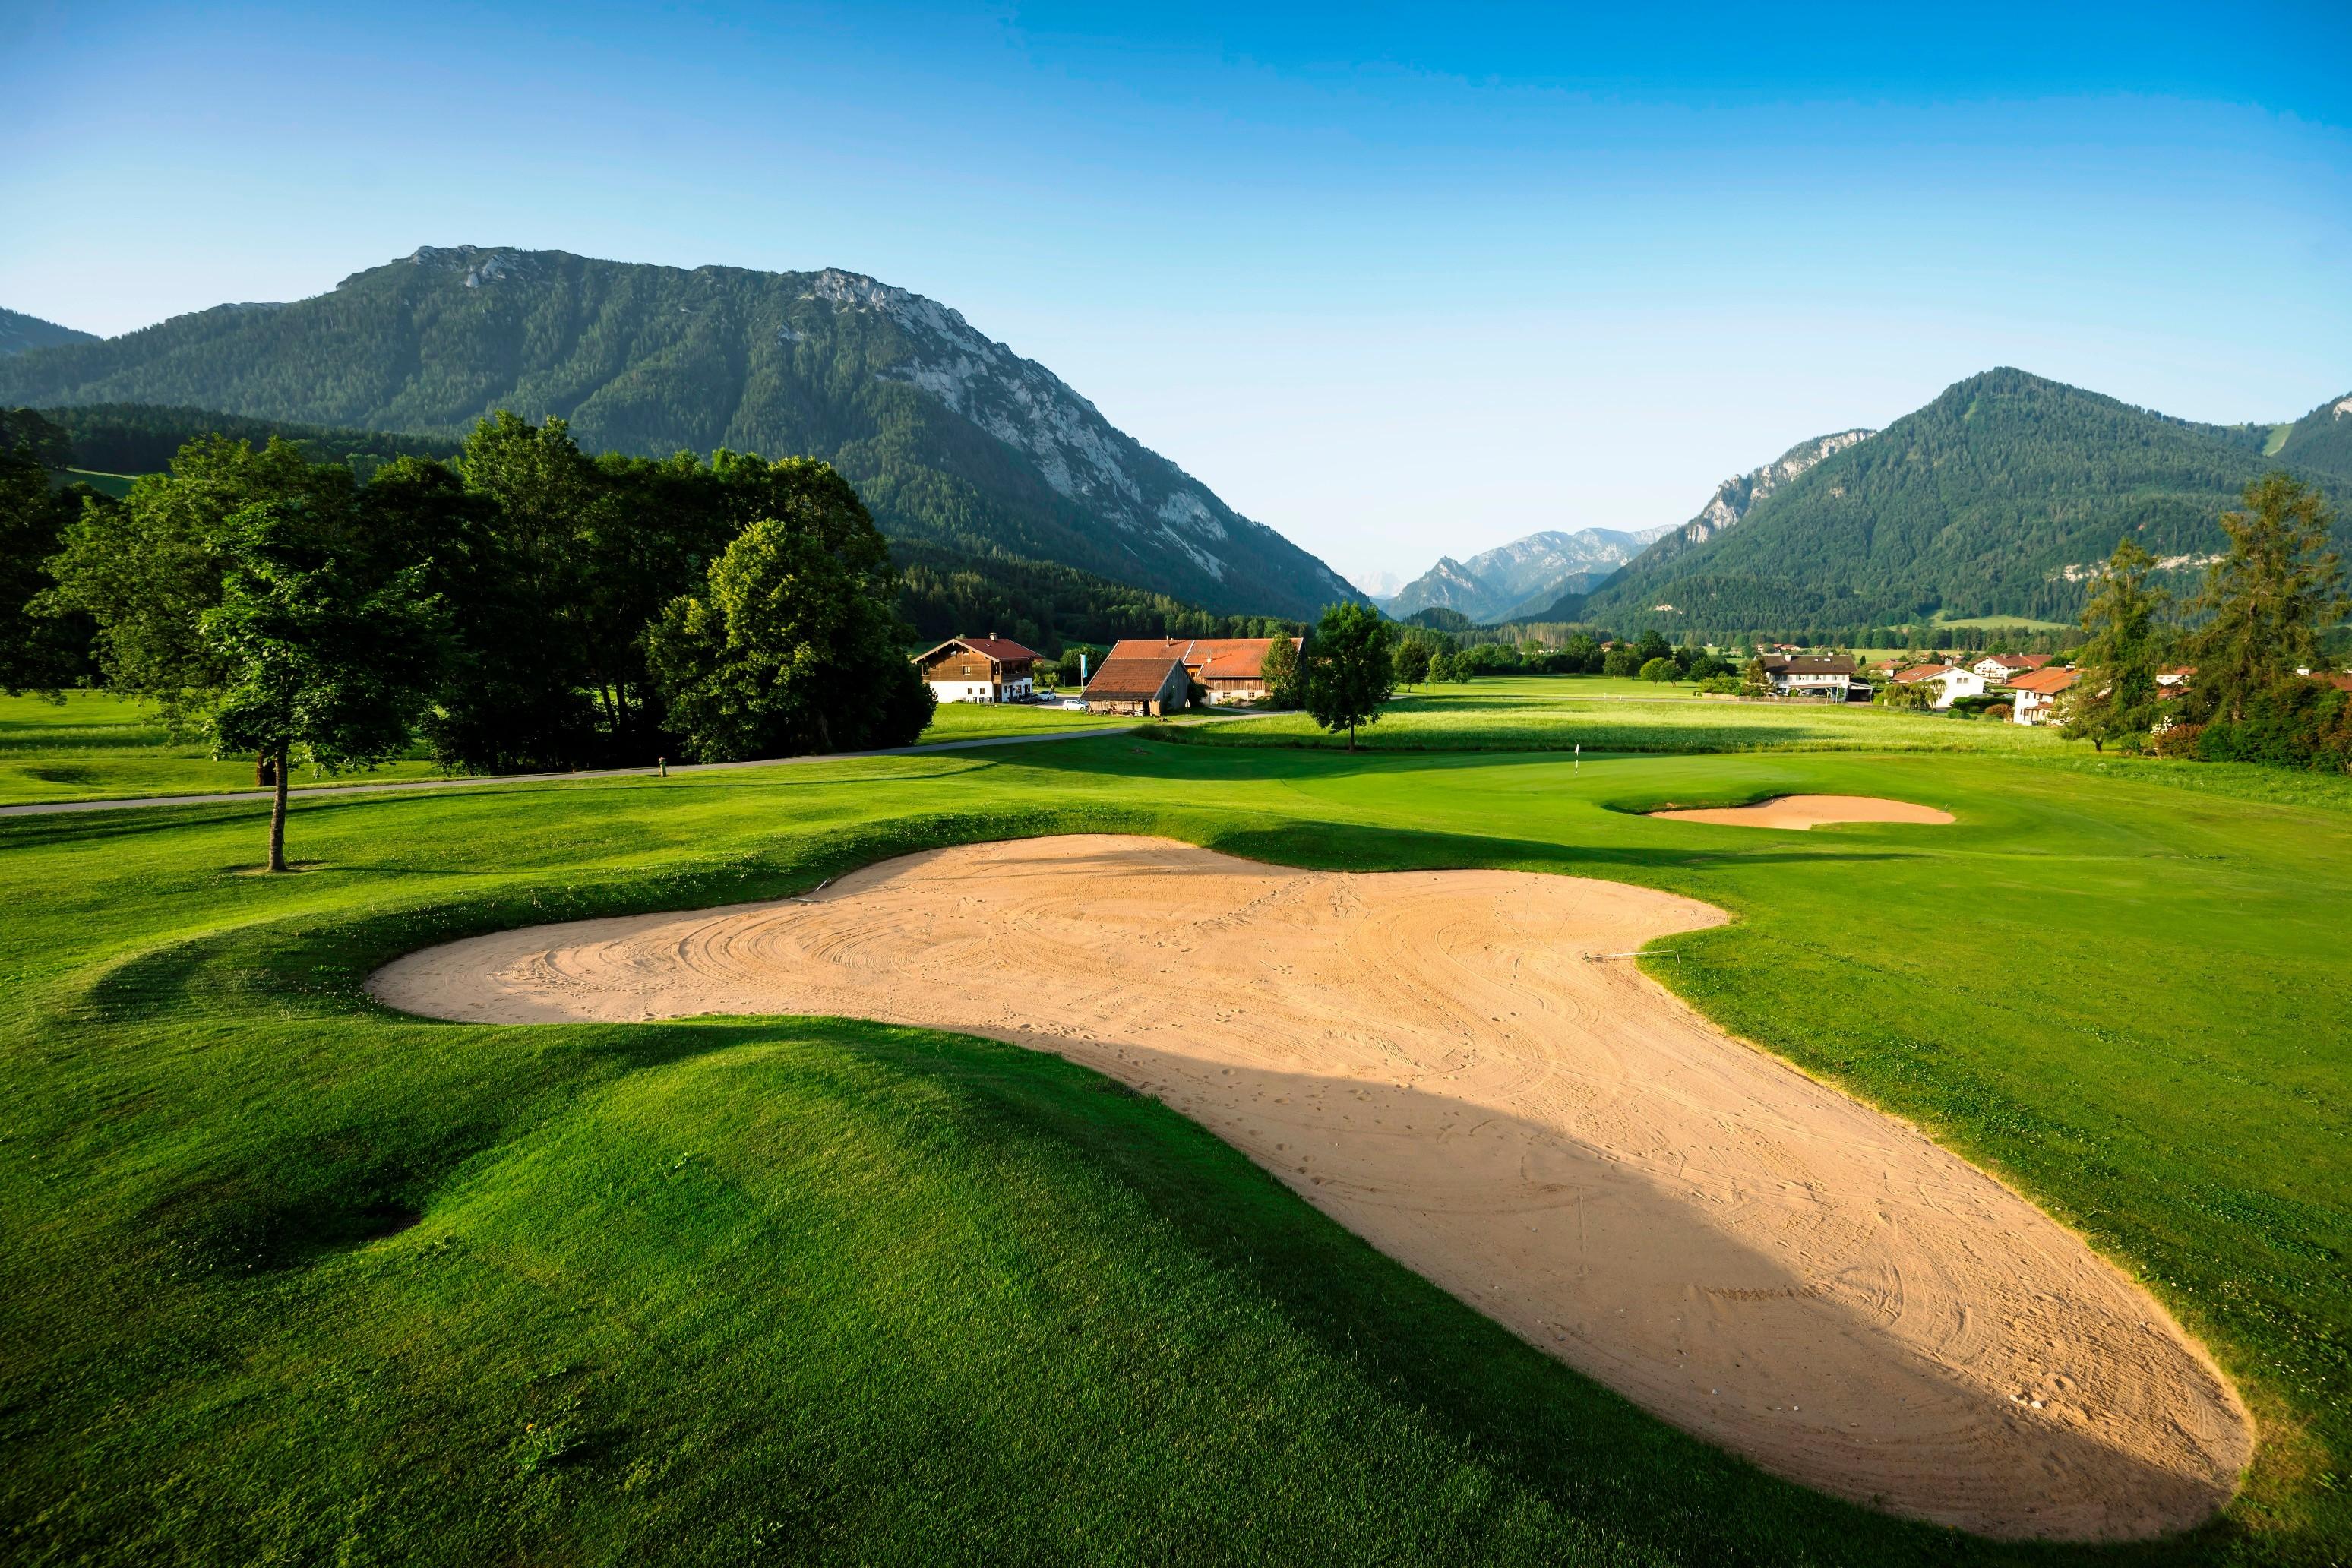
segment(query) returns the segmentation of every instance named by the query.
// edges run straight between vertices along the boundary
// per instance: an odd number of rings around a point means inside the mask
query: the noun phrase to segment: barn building
[[[1083,696],[1087,712],[1161,717],[1185,712],[1191,679],[1184,664],[1175,653],[1158,650],[1158,645],[1146,645],[1150,652],[1122,653],[1129,645],[1122,642],[1106,658],[1087,686]]]
[[[1196,638],[1169,637],[1160,639],[1122,639],[1112,647],[1109,658],[1173,657],[1182,663],[1190,679],[1202,686],[1212,705],[1261,700],[1268,694],[1264,665],[1276,638]],[[1294,650],[1302,647],[1303,638],[1288,638]]]

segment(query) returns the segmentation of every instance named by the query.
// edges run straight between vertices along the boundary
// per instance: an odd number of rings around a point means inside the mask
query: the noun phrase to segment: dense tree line
[[[110,689],[153,701],[176,732],[206,736],[224,753],[253,754],[280,787],[296,756],[330,771],[369,764],[418,743],[453,771],[504,772],[652,762],[658,755],[731,757],[911,742],[930,718],[930,695],[904,655],[914,632],[898,616],[898,574],[883,539],[849,483],[825,463],[717,451],[709,460],[585,455],[560,420],[534,426],[503,414],[478,425],[451,461],[398,455],[362,483],[348,463],[314,461],[290,442],[195,438],[121,500],[54,486],[55,426],[25,416],[0,426],[0,541],[13,641],[11,688],[56,688],[91,671]]]

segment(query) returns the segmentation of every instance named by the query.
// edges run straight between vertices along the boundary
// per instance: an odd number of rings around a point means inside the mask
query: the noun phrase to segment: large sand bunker
[[[390,1005],[445,1018],[502,1022],[646,1019],[708,1013],[843,1015],[966,1031],[1060,1053],[1158,1097],[1211,1129],[1374,1246],[1644,1407],[1782,1476],[1895,1511],[1999,1535],[2115,1539],[2181,1529],[2227,1500],[2252,1450],[2252,1425],[2225,1380],[2153,1300],[2024,1200],[1915,1131],[1717,1031],[1625,963],[1587,961],[1726,918],[1697,901],[1602,881],[1492,870],[1334,875],[1281,869],[1152,838],[1073,837],[958,847],[868,867],[806,900],[549,926],[462,941],[396,961],[370,983]]]
[[[1948,813],[1936,808],[1879,797],[1832,795],[1794,795],[1738,807],[1671,809],[1648,813],[1654,817],[1721,825],[1804,830],[1819,826],[1846,823],[1950,824],[1956,819]]]

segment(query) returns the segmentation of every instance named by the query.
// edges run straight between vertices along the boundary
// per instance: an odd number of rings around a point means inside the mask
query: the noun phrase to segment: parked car
[[[1062,700],[1059,706],[1066,710],[1084,711],[1087,705],[1082,698],[1071,698]]]

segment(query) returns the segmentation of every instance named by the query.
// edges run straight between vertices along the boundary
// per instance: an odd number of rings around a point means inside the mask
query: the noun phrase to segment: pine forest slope
[[[2352,466],[2334,467],[2329,428],[2314,435],[2305,447],[2328,463],[2264,458],[2269,426],[2201,425],[2160,415],[2010,368],[1963,380],[1876,436],[1845,444],[1756,506],[1740,526],[1677,550],[1672,535],[1582,601],[1567,601],[1554,610],[1620,627],[1662,626],[1706,633],[1779,627],[1913,624],[1934,616],[2071,619],[2080,609],[2087,570],[2130,533],[2182,575],[2179,587],[2223,542],[2217,519],[2257,474],[2283,463],[2342,499],[2352,494]]]
[[[48,406],[110,403],[188,405],[264,418],[446,437],[496,409],[568,419],[583,446],[646,455],[717,447],[825,458],[851,479],[887,534],[966,553],[1056,563],[1224,612],[1303,616],[1357,593],[1326,565],[1265,526],[1241,517],[1197,480],[1117,428],[1049,370],[982,336],[957,312],[920,296],[841,270],[775,274],[713,266],[688,270],[541,251],[434,247],[351,277],[329,293],[288,304],[218,306],[114,339],[50,348],[0,360],[0,403]]]
[[[101,341],[94,335],[20,312],[0,308],[0,358],[37,349],[81,343],[92,343]]]
[[[2338,399],[2330,399],[2287,428],[2275,452],[2276,459],[2284,466],[2352,477],[2352,394]]]

